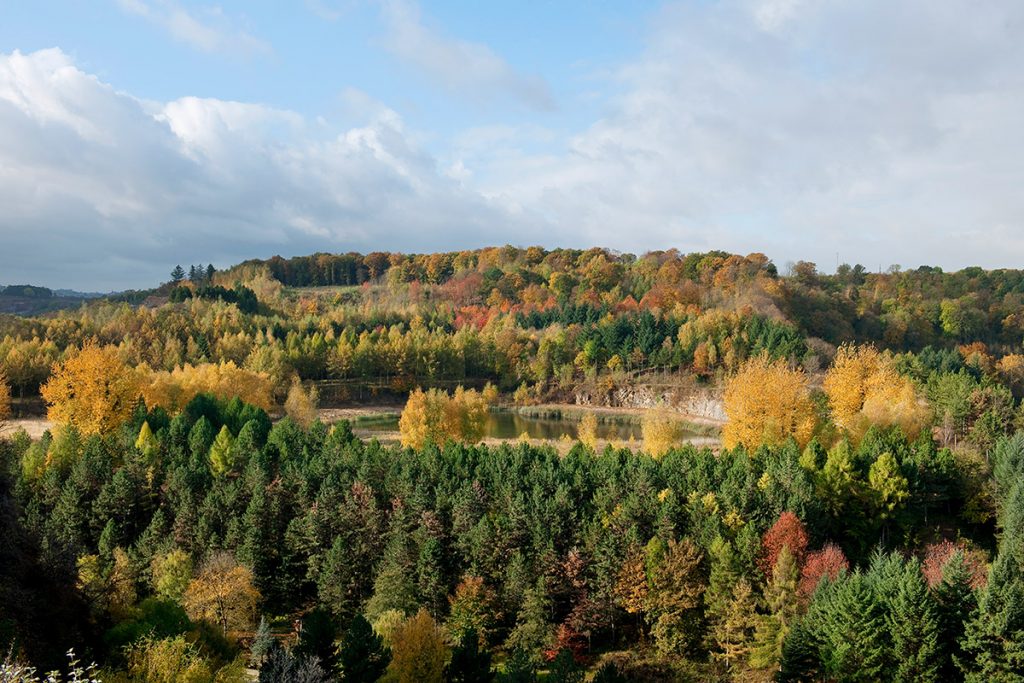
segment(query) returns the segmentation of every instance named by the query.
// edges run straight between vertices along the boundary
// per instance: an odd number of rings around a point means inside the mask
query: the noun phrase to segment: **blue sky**
[[[151,286],[177,262],[227,265],[248,258],[330,251],[455,249],[505,243],[608,248],[637,252],[654,249],[761,251],[781,265],[802,258],[832,269],[837,258],[869,266],[1017,267],[1024,258],[1022,175],[1024,95],[1024,4],[957,0],[685,0],[678,2],[417,2],[413,0],[307,0],[303,2],[186,2],[182,0],[43,1],[8,3],[0,12],[0,234],[0,283],[25,281],[90,290]]]

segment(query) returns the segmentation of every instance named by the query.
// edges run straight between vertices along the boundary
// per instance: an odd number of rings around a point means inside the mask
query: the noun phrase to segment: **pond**
[[[494,411],[488,414],[484,437],[498,439],[516,439],[525,432],[531,439],[546,440],[558,440],[564,435],[573,440],[577,440],[580,423],[578,420],[564,418],[556,416],[536,416],[507,411]],[[624,442],[631,440],[642,441],[641,425],[635,422],[617,420],[613,421],[599,421],[597,427],[597,437],[602,440]],[[383,416],[372,421],[358,422],[352,426],[358,432],[368,436],[381,435],[388,432],[398,432],[398,416]],[[688,432],[685,440],[703,441],[702,437]]]

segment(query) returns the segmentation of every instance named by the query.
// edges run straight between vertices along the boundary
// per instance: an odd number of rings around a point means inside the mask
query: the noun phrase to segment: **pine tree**
[[[362,614],[356,614],[349,626],[341,645],[339,656],[339,665],[341,672],[341,679],[347,683],[374,683],[382,676],[390,661],[390,652],[384,644],[383,638],[374,632],[370,624]]]
[[[997,460],[997,489],[1008,493],[1001,501],[999,523],[1003,533],[996,558],[991,567],[988,584],[980,596],[977,612],[967,626],[964,641],[964,660],[960,664],[967,681],[1024,681],[1024,612],[1024,473],[1014,470]],[[1022,461],[1015,459],[1019,467]]]
[[[940,676],[941,654],[939,621],[936,616],[934,603],[918,564],[915,560],[907,563],[898,589],[890,603],[887,618],[893,646],[892,654],[896,664],[895,674],[892,680],[910,683],[917,681],[924,683],[942,680]]]
[[[310,659],[315,658],[329,675],[336,673],[338,666],[338,655],[336,642],[337,634],[337,628],[329,612],[318,607],[302,618],[302,627],[298,642],[293,649],[293,655],[300,659]]]
[[[954,680],[960,674],[955,663],[965,661],[962,644],[966,625],[977,606],[977,596],[971,585],[973,576],[966,563],[962,552],[956,551],[942,568],[942,580],[934,589],[940,632],[940,643],[942,648],[940,676],[942,680]]]
[[[480,638],[474,629],[470,628],[461,635],[452,651],[451,659],[446,670],[446,681],[450,683],[488,683],[494,679],[494,675],[491,669],[491,657],[489,653],[480,649]]]
[[[876,681],[889,679],[886,669],[890,649],[882,605],[878,604],[875,593],[862,573],[854,573],[829,586],[827,591],[816,593],[816,600],[820,597],[826,601],[821,610],[816,612],[817,622],[813,626],[821,643],[820,650],[823,665],[827,675],[851,681]]]
[[[176,285],[180,283],[185,277],[185,272],[180,265],[176,265],[171,272],[171,282]]]

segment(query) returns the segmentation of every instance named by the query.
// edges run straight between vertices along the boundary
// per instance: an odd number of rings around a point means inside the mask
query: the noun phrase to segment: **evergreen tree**
[[[715,659],[723,662],[728,670],[733,672],[744,669],[751,649],[751,641],[757,621],[756,601],[749,583],[746,579],[741,579],[734,585],[732,598],[725,613],[712,625],[712,638],[717,646],[712,655]]]
[[[338,630],[330,614],[322,608],[316,608],[302,619],[302,628],[298,642],[293,651],[293,655],[300,659],[316,659],[328,674],[336,674],[338,667],[338,654],[336,640]]]
[[[356,614],[345,633],[340,650],[339,659],[342,680],[346,683],[374,683],[382,676],[390,661],[390,652],[384,644],[383,638],[374,632],[370,624],[362,614]]]
[[[941,680],[955,680],[960,674],[955,663],[965,661],[962,644],[966,626],[977,606],[977,597],[971,585],[972,575],[965,562],[963,553],[958,549],[942,568],[942,580],[934,589],[939,627],[941,651],[941,663],[940,676]]]
[[[180,265],[176,265],[171,272],[171,282],[176,285],[180,283],[185,277],[185,272]]]
[[[553,683],[583,683],[585,676],[585,671],[575,659],[571,650],[567,649],[561,649],[549,665],[547,677],[543,680]]]
[[[533,658],[530,653],[525,650],[517,648],[513,650],[511,654],[506,661],[504,671],[496,678],[501,683],[534,683],[538,680],[536,666]]]
[[[266,660],[276,640],[272,634],[269,623],[262,615],[259,624],[256,630],[250,650],[250,665],[254,668],[259,669]]]
[[[471,628],[462,634],[452,652],[451,658],[446,671],[446,681],[450,683],[488,683],[494,679],[494,675],[491,669],[491,657],[489,653],[480,649],[480,639],[475,630]]]
[[[893,647],[892,653],[896,666],[895,673],[892,680],[910,683],[917,681],[924,683],[941,680],[940,673],[941,661],[940,630],[934,604],[918,562],[907,562],[899,587],[890,604],[887,619]]]

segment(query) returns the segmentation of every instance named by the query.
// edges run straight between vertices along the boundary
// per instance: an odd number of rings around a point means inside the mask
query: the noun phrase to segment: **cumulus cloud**
[[[437,170],[436,160],[413,144],[400,116],[381,107],[362,126],[327,132],[297,114],[260,105],[189,97],[165,103],[144,102],[124,94],[77,68],[65,53],[55,50],[0,56],[0,161],[0,233],[6,246],[0,252],[0,281],[34,281],[93,290],[153,283],[176,263],[213,262],[226,265],[259,255],[310,253],[317,250],[426,249],[483,246],[497,233],[531,234],[528,224],[515,227],[506,212]]]
[[[177,262],[231,263],[258,256],[358,249],[434,250],[508,243],[582,247],[596,244],[636,252],[658,248],[763,251],[779,263],[804,258],[831,268],[837,259],[877,267],[916,265],[1014,267],[1024,262],[1024,166],[1024,136],[1023,5],[949,0],[830,2],[823,0],[671,4],[655,18],[645,52],[614,71],[601,118],[568,136],[525,120],[474,127],[445,142],[410,127],[399,113],[355,90],[342,96],[355,125],[342,126],[259,104],[187,97],[168,102],[141,101],[84,72],[61,50],[0,55],[0,282],[25,280],[88,289],[150,284]],[[417,141],[429,138],[439,151],[430,154]]]
[[[549,110],[554,109],[554,102],[546,82],[541,77],[519,73],[506,61],[483,44],[447,37],[424,23],[419,6],[414,0],[381,0],[380,5],[388,32],[384,40],[385,47],[399,58],[418,69],[445,88],[469,99],[514,98],[536,109]]]
[[[1018,38],[1024,19],[1024,5],[924,0],[843,2],[768,0],[757,2],[681,3],[666,7],[656,18],[646,54],[619,69],[614,81],[621,94],[609,102],[607,115],[568,141],[562,154],[515,156],[515,142],[488,151],[486,160],[466,161],[464,173],[476,178],[483,192],[555,218],[560,229],[588,236],[585,240],[633,250],[674,245],[685,249],[722,248],[743,252],[760,250],[781,261],[806,257],[830,268],[838,258],[874,267],[901,264],[1014,266],[1024,258],[1024,195],[1014,190],[1024,179],[1024,138],[1017,123],[1024,117],[1024,45]]]
[[[235,22],[228,18],[220,8],[214,6],[203,9],[198,16],[188,11],[173,0],[117,0],[118,5],[126,12],[142,17],[166,30],[172,38],[203,52],[212,53],[218,52],[246,56],[259,53],[271,53],[271,48],[268,43],[235,26]]]

